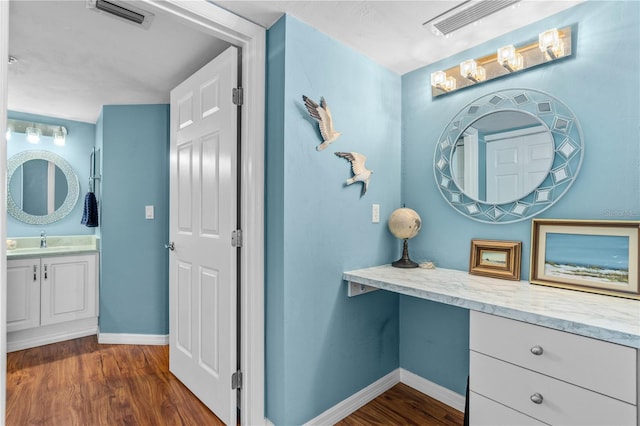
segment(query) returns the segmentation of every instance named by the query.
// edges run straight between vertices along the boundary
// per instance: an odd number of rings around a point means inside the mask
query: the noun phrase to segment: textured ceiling
[[[19,111],[94,123],[97,119],[102,105],[161,103],[169,103],[169,91],[223,50],[228,44],[181,24],[172,18],[156,13],[150,29],[146,30],[87,8],[84,1],[14,1],[10,5],[10,54],[19,61],[9,66],[9,109]]]
[[[19,111],[95,123],[102,105],[125,104],[167,103],[171,89],[227,47],[226,43],[184,25],[177,20],[157,12],[150,28],[146,30],[85,8],[85,0],[59,1],[12,0],[10,6],[10,54],[19,60],[9,67],[9,109]],[[580,1],[522,0],[516,8],[508,8],[478,23],[464,28],[447,38],[434,36],[422,23],[462,2],[459,1],[215,1],[218,5],[262,26],[268,28],[286,12],[369,57],[376,62],[400,74],[411,71],[572,6]],[[131,2],[140,7],[146,7],[137,2]]]
[[[214,1],[219,5],[267,28],[271,25],[285,12],[364,54],[376,62],[398,73],[403,74],[432,63],[576,5],[582,1],[554,0],[523,0],[475,23],[462,28],[446,37],[436,36],[422,24],[464,2],[455,0],[425,1],[234,1]]]

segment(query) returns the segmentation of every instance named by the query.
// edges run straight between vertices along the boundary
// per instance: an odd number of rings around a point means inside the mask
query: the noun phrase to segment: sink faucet
[[[47,246],[47,238],[46,233],[43,229],[40,234],[41,239],[40,244],[40,248],[46,248]]]

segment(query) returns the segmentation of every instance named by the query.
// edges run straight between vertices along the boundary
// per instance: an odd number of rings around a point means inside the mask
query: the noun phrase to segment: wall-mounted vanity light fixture
[[[513,73],[525,70],[572,55],[572,27],[566,27],[561,29],[551,29],[540,33],[537,39],[516,45],[509,45],[501,47],[495,53],[479,58],[465,60],[458,66],[443,70],[437,71],[431,74],[432,97],[435,97]]]
[[[64,146],[66,141],[66,136],[68,133],[66,127],[59,125],[54,125],[31,122],[12,119],[7,119],[7,125],[6,140],[9,141],[11,139],[12,133],[24,133],[28,142],[34,144],[39,144],[42,137],[51,137],[55,145]]]

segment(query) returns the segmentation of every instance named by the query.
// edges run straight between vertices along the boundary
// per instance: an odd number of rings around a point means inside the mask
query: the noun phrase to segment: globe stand
[[[398,260],[392,263],[392,267],[405,268],[417,268],[419,265],[411,260],[410,259],[408,253],[408,240],[404,238],[403,245],[403,253],[401,259]]]

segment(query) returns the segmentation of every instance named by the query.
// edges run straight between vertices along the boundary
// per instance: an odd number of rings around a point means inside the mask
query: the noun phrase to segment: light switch
[[[148,205],[146,206],[145,207],[145,218],[148,219],[154,219],[154,206],[152,205]]]
[[[372,223],[379,223],[380,221],[380,205],[378,204],[372,204]]]

